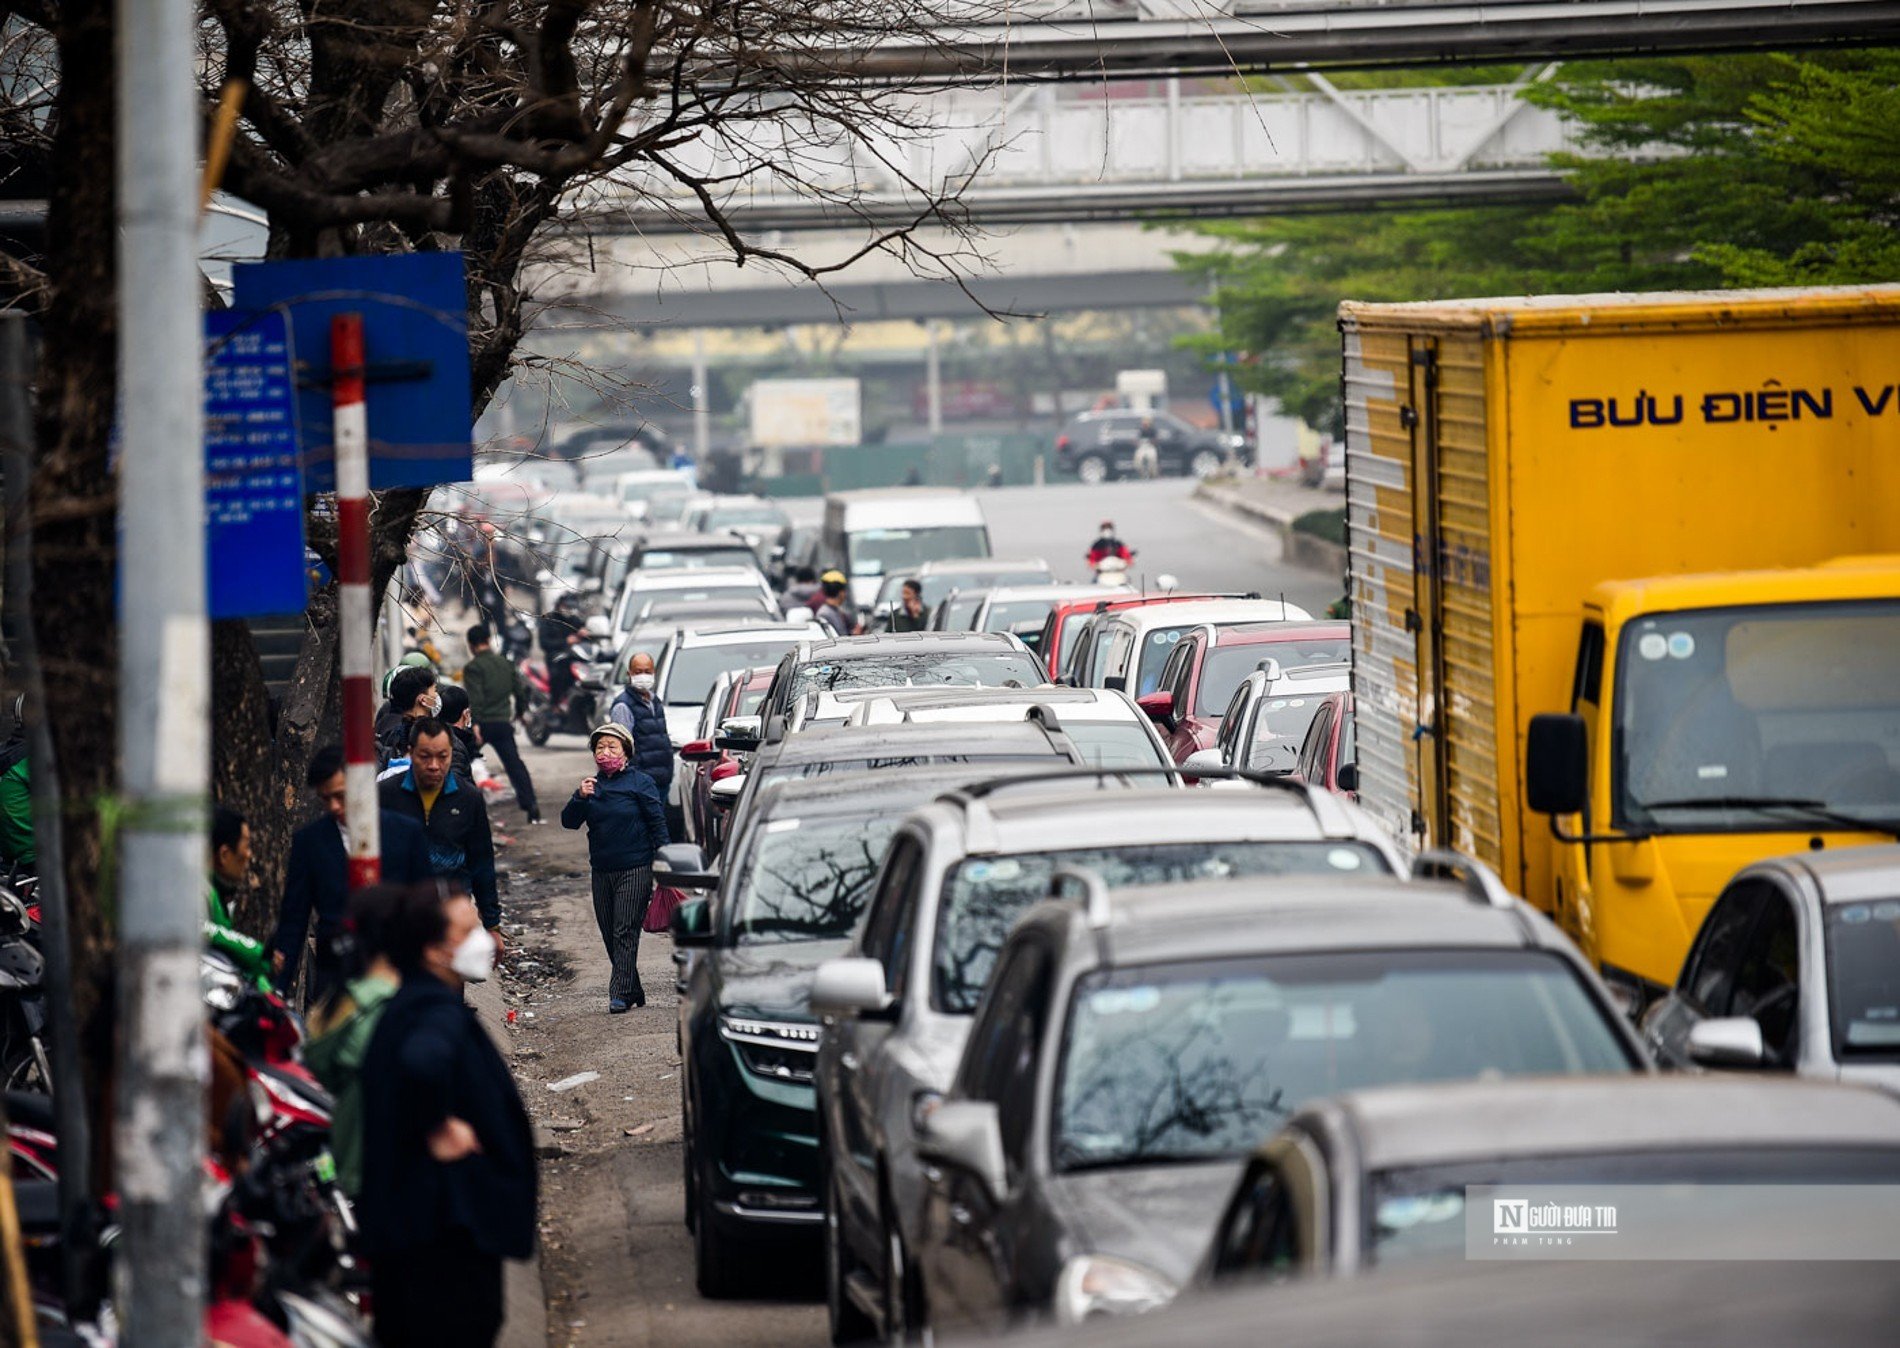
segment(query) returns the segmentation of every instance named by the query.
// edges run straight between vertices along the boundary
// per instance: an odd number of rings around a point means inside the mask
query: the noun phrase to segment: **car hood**
[[[1144,1265],[1183,1286],[1196,1266],[1243,1168],[1241,1160],[1104,1169],[1053,1178],[1050,1193],[1078,1253],[1108,1254]]]
[[[814,1021],[809,1008],[809,989],[817,966],[846,953],[849,941],[842,939],[830,941],[802,941],[723,948],[718,951],[714,967],[720,1010],[727,1013],[793,1021]]]

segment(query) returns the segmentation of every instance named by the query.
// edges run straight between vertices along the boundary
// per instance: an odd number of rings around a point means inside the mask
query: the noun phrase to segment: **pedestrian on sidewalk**
[[[492,632],[482,624],[468,630],[467,639],[471,655],[463,670],[463,685],[469,695],[473,720],[483,745],[495,748],[529,825],[542,823],[532,778],[521,757],[514,733],[513,721],[527,710],[531,693],[528,683],[520,671],[492,648]]]
[[[406,755],[409,744],[411,727],[421,719],[435,717],[440,705],[440,695],[434,670],[417,666],[404,666],[397,671],[390,683],[389,705],[396,718],[377,730],[379,766],[385,768]]]
[[[300,827],[292,837],[278,924],[270,942],[273,974],[280,989],[293,988],[314,915],[315,941],[306,1004],[318,1005],[344,976],[342,946],[349,894],[346,765],[341,747],[333,744],[317,749],[306,771],[306,783],[323,806],[323,813]],[[382,808],[379,821],[382,881],[404,887],[433,878],[434,870],[428,838],[414,819]]]
[[[621,691],[609,708],[609,721],[623,727],[628,733],[631,744],[629,759],[653,781],[663,800],[667,797],[672,781],[675,751],[668,732],[664,707],[655,694],[654,662],[650,654],[636,653],[629,662],[627,687]]]
[[[493,838],[482,794],[454,773],[452,731],[438,719],[424,718],[412,722],[409,768],[378,783],[381,806],[420,825],[427,838],[434,872],[471,889],[486,928],[499,949],[506,949],[501,930]]]
[[[364,1251],[371,1261],[376,1341],[386,1348],[484,1348],[495,1343],[504,1319],[502,1260],[529,1258],[535,1239],[537,1180],[529,1120],[507,1065],[462,995],[465,983],[485,981],[493,972],[496,948],[467,894],[423,886],[407,891],[393,904],[383,930],[384,951],[400,978],[369,1043],[360,1072],[363,1110],[361,1228]]]
[[[633,763],[634,739],[625,727],[613,722],[593,730],[590,741],[598,772],[583,780],[560,814],[565,829],[587,828],[595,916],[610,959],[609,1012],[616,1015],[646,1004],[637,969],[637,951],[645,913],[652,896],[652,860],[668,839],[662,795],[650,776]]]
[[[400,987],[400,975],[385,953],[385,930],[390,916],[406,887],[384,884],[362,889],[350,898],[346,930],[338,940],[346,980],[338,984],[335,995],[314,1006],[308,1022],[310,1037],[304,1048],[305,1062],[334,1098],[329,1148],[336,1162],[338,1184],[354,1200],[362,1191],[363,1107],[361,1068],[386,1005]],[[432,883],[428,889],[437,903],[441,900]]]

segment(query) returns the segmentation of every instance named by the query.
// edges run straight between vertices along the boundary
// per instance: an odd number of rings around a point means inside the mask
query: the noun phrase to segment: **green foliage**
[[[1346,542],[1346,510],[1342,507],[1337,509],[1308,511],[1295,518],[1291,526],[1292,531],[1308,534],[1343,546]]]
[[[1900,278],[1900,52],[1878,50],[1801,56],[1750,55],[1571,64],[1526,96],[1577,121],[1593,153],[1556,160],[1578,197],[1561,204],[1211,222],[1195,228],[1214,248],[1176,256],[1179,264],[1216,284],[1221,330],[1186,343],[1208,355],[1236,348],[1253,354],[1237,371],[1243,386],[1279,397],[1288,411],[1338,433],[1336,311],[1339,300],[1407,301],[1478,295],[1871,282]]]

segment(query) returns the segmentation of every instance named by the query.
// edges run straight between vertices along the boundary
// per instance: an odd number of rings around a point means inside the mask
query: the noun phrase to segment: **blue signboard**
[[[289,316],[298,363],[300,428],[307,488],[314,492],[334,489],[329,349],[331,317],[349,311],[364,315],[371,488],[428,486],[472,478],[469,357],[464,266],[460,253],[436,252],[245,264],[234,268],[234,305],[243,310],[283,309]]]
[[[303,494],[296,420],[296,393],[289,327],[282,313],[206,312],[205,317],[204,410],[207,588],[208,613],[213,620],[301,612],[305,605]]]

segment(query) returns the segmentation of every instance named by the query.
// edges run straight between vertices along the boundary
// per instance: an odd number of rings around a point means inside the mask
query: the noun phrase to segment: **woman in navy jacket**
[[[663,796],[652,778],[633,764],[634,736],[621,724],[610,723],[593,730],[590,741],[598,772],[584,779],[561,813],[561,823],[568,829],[587,827],[595,914],[612,966],[608,1011],[615,1015],[646,1003],[635,963],[644,914],[652,895],[652,862],[658,849],[668,842]]]

